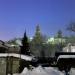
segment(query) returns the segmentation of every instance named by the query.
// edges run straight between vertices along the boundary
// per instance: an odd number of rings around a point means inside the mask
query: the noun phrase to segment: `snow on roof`
[[[30,61],[34,58],[33,57],[25,55],[20,54],[22,55],[14,53],[0,53],[0,57],[8,57],[6,56],[13,57],[20,58],[24,60]]]
[[[60,55],[57,60],[58,60],[62,58],[74,58],[75,60],[75,55]]]

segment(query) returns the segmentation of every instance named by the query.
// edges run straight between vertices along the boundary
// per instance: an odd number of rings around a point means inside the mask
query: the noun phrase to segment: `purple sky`
[[[75,21],[75,0],[0,0],[0,39],[3,40],[7,40],[17,37],[22,37],[23,34],[26,28],[26,30],[29,37],[30,37],[34,35],[36,25],[39,24],[40,24],[41,31],[44,35],[45,34],[49,36],[52,36],[56,34],[56,32],[60,29],[65,33],[63,34],[68,34],[66,30],[67,24],[72,21]]]

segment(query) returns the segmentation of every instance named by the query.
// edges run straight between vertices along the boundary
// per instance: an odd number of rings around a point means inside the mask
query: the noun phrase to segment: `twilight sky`
[[[25,30],[26,29],[28,36],[31,37],[33,36],[35,32],[35,28],[37,24],[39,24],[41,29],[41,31],[44,35],[45,34],[49,36],[51,36],[55,35],[58,30],[61,29],[65,35],[68,34],[66,30],[67,24],[72,21],[75,21],[75,0],[0,0],[0,39],[3,40],[7,40],[17,37],[22,37]]]

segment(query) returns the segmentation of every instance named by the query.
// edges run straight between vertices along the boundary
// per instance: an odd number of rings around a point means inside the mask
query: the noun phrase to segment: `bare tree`
[[[67,30],[74,32],[75,32],[75,22],[71,22],[71,24],[70,22],[67,28]]]

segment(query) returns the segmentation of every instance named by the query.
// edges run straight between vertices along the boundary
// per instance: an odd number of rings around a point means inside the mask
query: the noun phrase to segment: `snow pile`
[[[46,67],[45,70],[48,74],[49,75],[64,75],[64,73],[63,73],[58,70],[51,67]]]
[[[29,70],[26,68],[24,68],[23,72],[19,75],[25,75],[29,74]]]
[[[13,74],[16,75],[65,75],[63,73],[55,69],[50,67],[48,68],[43,68],[40,66],[38,67],[33,69],[32,71],[27,69],[26,67],[21,74]]]
[[[41,66],[38,67],[32,70],[32,74],[30,75],[48,75]]]
[[[70,72],[70,75],[75,75],[75,68],[72,68]]]

